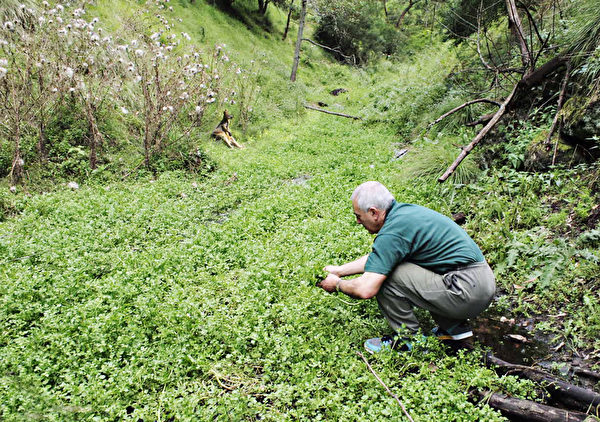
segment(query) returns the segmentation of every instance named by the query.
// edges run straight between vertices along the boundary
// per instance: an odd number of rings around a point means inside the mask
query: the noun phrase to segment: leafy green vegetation
[[[383,60],[361,69],[337,64],[315,45],[304,45],[297,84],[289,83],[294,38],[281,41],[286,15],[274,6],[267,10],[268,32],[251,20],[221,11],[210,3],[179,1],[163,11],[197,44],[210,48],[222,43],[247,78],[236,79],[239,100],[231,106],[234,134],[247,148],[232,151],[208,138],[219,119],[220,108],[210,108],[190,143],[197,147],[190,155],[188,143],[153,163],[156,172],[129,170],[144,157],[134,130],[140,122],[113,109],[101,129],[114,143],[97,170],[88,167],[87,126],[66,110],[48,125],[52,159],[46,174],[30,174],[12,193],[7,179],[0,186],[0,420],[360,420],[403,419],[403,412],[356,355],[365,339],[389,332],[375,301],[358,301],[326,293],[314,286],[326,264],[345,262],[367,252],[373,238],[355,224],[348,198],[356,185],[367,180],[380,180],[402,201],[421,204],[448,215],[461,211],[467,215],[466,231],[477,241],[497,275],[500,298],[495,311],[515,316],[567,315],[539,323],[558,342],[598,359],[600,324],[598,277],[600,235],[592,213],[598,207],[599,165],[556,166],[543,173],[523,172],[527,149],[551,119],[550,111],[542,111],[538,124],[507,125],[499,131],[506,142],[491,146],[492,153],[472,155],[445,185],[434,181],[475,131],[460,128],[464,114],[426,133],[424,125],[463,101],[464,92],[449,85],[448,77],[461,63],[461,52],[432,35],[428,49],[421,49],[422,38],[405,47],[416,52],[405,60]],[[504,417],[484,403],[470,401],[469,389],[500,391],[516,397],[542,400],[538,385],[509,376],[500,377],[480,364],[479,351],[449,355],[437,341],[430,339],[410,352],[368,357],[371,364],[416,420],[504,421]],[[101,1],[87,13],[99,16],[107,31],[117,31],[140,10],[129,1]],[[363,116],[362,123],[303,109],[302,104],[328,102],[330,110]],[[0,163],[10,165],[11,147],[1,143]],[[237,13],[255,8],[255,1],[235,1]],[[24,151],[35,152],[35,137],[25,138]],[[348,91],[334,98],[328,92],[341,87]],[[65,187],[73,179],[82,183],[79,189]],[[407,155],[394,159],[399,148],[409,149]]]

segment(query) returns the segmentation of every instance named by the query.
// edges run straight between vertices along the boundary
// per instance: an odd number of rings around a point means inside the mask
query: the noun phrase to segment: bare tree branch
[[[361,352],[357,351],[357,355],[364,361],[368,368],[378,381],[386,390],[398,403],[401,407],[402,410],[410,422],[414,422],[414,421],[399,398],[394,394],[375,372],[367,360]]]
[[[509,26],[516,36],[520,46],[522,63],[526,69],[533,70],[533,57],[530,49],[527,44],[522,24],[515,4],[515,0],[506,0],[509,22]]]
[[[352,59],[354,65],[356,65],[356,58],[354,55],[350,56],[348,56],[344,54],[343,53],[339,47],[333,48],[327,46],[322,44],[320,44],[310,39],[306,38],[302,38],[302,41],[306,41],[314,45],[333,52],[340,55],[346,59],[347,60]]]
[[[438,180],[438,182],[443,182],[455,171],[458,166],[472,150],[485,136],[494,126],[506,111],[507,106],[513,98],[520,84],[518,82],[513,88],[512,92],[507,96],[494,116],[475,137],[469,145],[464,148],[454,162]]]
[[[356,120],[362,120],[362,118],[357,116],[348,115],[343,113],[333,112],[316,107],[308,105],[304,105],[305,108],[313,110],[332,115],[349,118]]]
[[[502,105],[499,102],[485,98],[481,98],[466,102],[458,106],[439,117],[434,121],[429,124],[427,128],[429,129],[433,126],[441,121],[445,118],[457,112],[466,107],[476,103],[481,103],[483,102],[493,104],[500,107]]]
[[[564,101],[565,96],[567,89],[568,82],[570,77],[571,67],[570,63],[568,63],[560,93],[557,106],[557,110],[551,126],[550,130],[546,139],[546,143],[549,144],[558,123]],[[558,137],[555,143],[553,152],[552,165],[554,165],[556,161],[557,152],[559,140]]]

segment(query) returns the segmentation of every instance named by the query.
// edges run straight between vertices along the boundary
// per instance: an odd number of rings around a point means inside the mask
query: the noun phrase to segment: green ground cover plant
[[[314,286],[326,264],[344,262],[368,252],[372,237],[355,224],[349,197],[354,187],[365,180],[380,180],[402,201],[421,204],[448,215],[461,210],[467,214],[466,230],[475,239],[496,271],[501,298],[495,306],[508,315],[567,312],[568,317],[544,323],[558,341],[597,357],[600,314],[598,303],[598,230],[585,224],[598,199],[598,167],[554,168],[545,174],[520,172],[513,166],[486,169],[479,155],[464,163],[465,173],[439,186],[431,168],[447,161],[470,134],[449,135],[442,129],[423,136],[423,126],[459,101],[462,94],[447,87],[447,78],[459,59],[450,45],[432,38],[435,48],[420,52],[400,63],[389,60],[361,70],[337,64],[314,46],[304,46],[298,84],[288,83],[294,41],[279,41],[286,15],[274,7],[269,7],[270,32],[265,33],[208,3],[179,1],[166,10],[198,44],[210,46],[225,42],[247,74],[247,130],[235,120],[234,133],[247,149],[231,151],[208,138],[220,110],[210,111],[195,141],[211,169],[195,173],[166,167],[155,175],[143,170],[123,180],[119,165],[95,172],[77,189],[66,188],[64,178],[55,186],[18,185],[15,195],[4,180],[0,194],[0,406],[1,420],[158,420],[403,420],[402,410],[373,377],[357,354],[365,339],[389,332],[376,303],[327,294]],[[486,405],[468,400],[469,388],[498,391],[517,397],[542,400],[539,387],[511,376],[499,377],[481,364],[478,351],[451,356],[435,340],[429,340],[409,353],[368,357],[376,372],[401,399],[415,420],[505,421],[504,417]],[[93,10],[113,32],[136,12],[130,1],[99,1]],[[335,110],[364,117],[366,121],[356,122],[306,110],[301,105],[324,100]],[[519,138],[510,134],[506,152],[524,153]],[[63,145],[68,164],[77,169],[79,152]],[[128,159],[131,149],[125,146],[110,160]],[[393,159],[400,146],[410,149],[402,159]],[[336,98],[328,94],[335,87],[349,90]],[[236,119],[244,114],[239,101],[233,108]]]
[[[62,191],[31,199],[19,218],[4,222],[0,236],[3,259],[2,308],[2,414],[5,419],[48,417],[58,419],[150,419],[174,417],[178,419],[325,419],[353,420],[371,417],[400,417],[401,411],[370,375],[356,354],[367,336],[387,330],[373,302],[348,302],[314,287],[314,278],[326,262],[343,261],[366,251],[370,240],[354,223],[347,199],[355,184],[366,177],[395,183],[387,175],[394,167],[387,154],[378,153],[389,141],[374,130],[356,127],[349,130],[346,122],[332,121],[315,131],[325,117],[306,115],[302,120],[314,123],[290,137],[289,125],[260,138],[245,151],[234,151],[206,181],[197,181],[179,173],[166,173],[158,179],[87,187],[78,191]],[[522,383],[507,386],[488,370],[473,364],[476,355],[449,357],[434,343],[407,355],[374,358],[373,364],[402,397],[414,416],[425,420],[440,414],[463,415],[464,420],[502,420],[500,416],[486,406],[473,406],[465,396],[471,386],[503,388],[521,395]],[[351,145],[334,141],[360,134]],[[407,191],[402,198],[413,202],[419,199]]]

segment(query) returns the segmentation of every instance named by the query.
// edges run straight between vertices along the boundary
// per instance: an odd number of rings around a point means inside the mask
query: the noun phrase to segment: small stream
[[[499,317],[486,314],[484,314],[471,321],[472,328],[475,336],[478,341],[492,350],[494,355],[508,362],[525,365],[529,366],[541,360],[546,360],[551,353],[550,347],[545,343],[535,337],[532,333],[533,323],[527,320],[514,323],[506,322],[502,322]],[[522,342],[521,338],[527,340]]]
[[[512,320],[505,320],[489,311],[470,321],[476,341],[488,349],[497,357],[511,363],[537,367],[547,372],[557,375],[557,369],[560,377],[573,384],[600,392],[600,383],[598,379],[575,375],[575,369],[580,366],[585,366],[593,362],[585,362],[562,349],[557,351],[549,346],[550,338],[535,332],[535,323],[533,319]]]

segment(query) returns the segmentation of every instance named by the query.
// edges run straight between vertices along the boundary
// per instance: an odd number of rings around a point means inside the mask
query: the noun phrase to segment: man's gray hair
[[[368,211],[372,207],[381,210],[387,211],[391,206],[395,198],[384,185],[376,181],[368,181],[358,186],[351,195],[351,200],[355,200],[359,209],[364,212]]]

